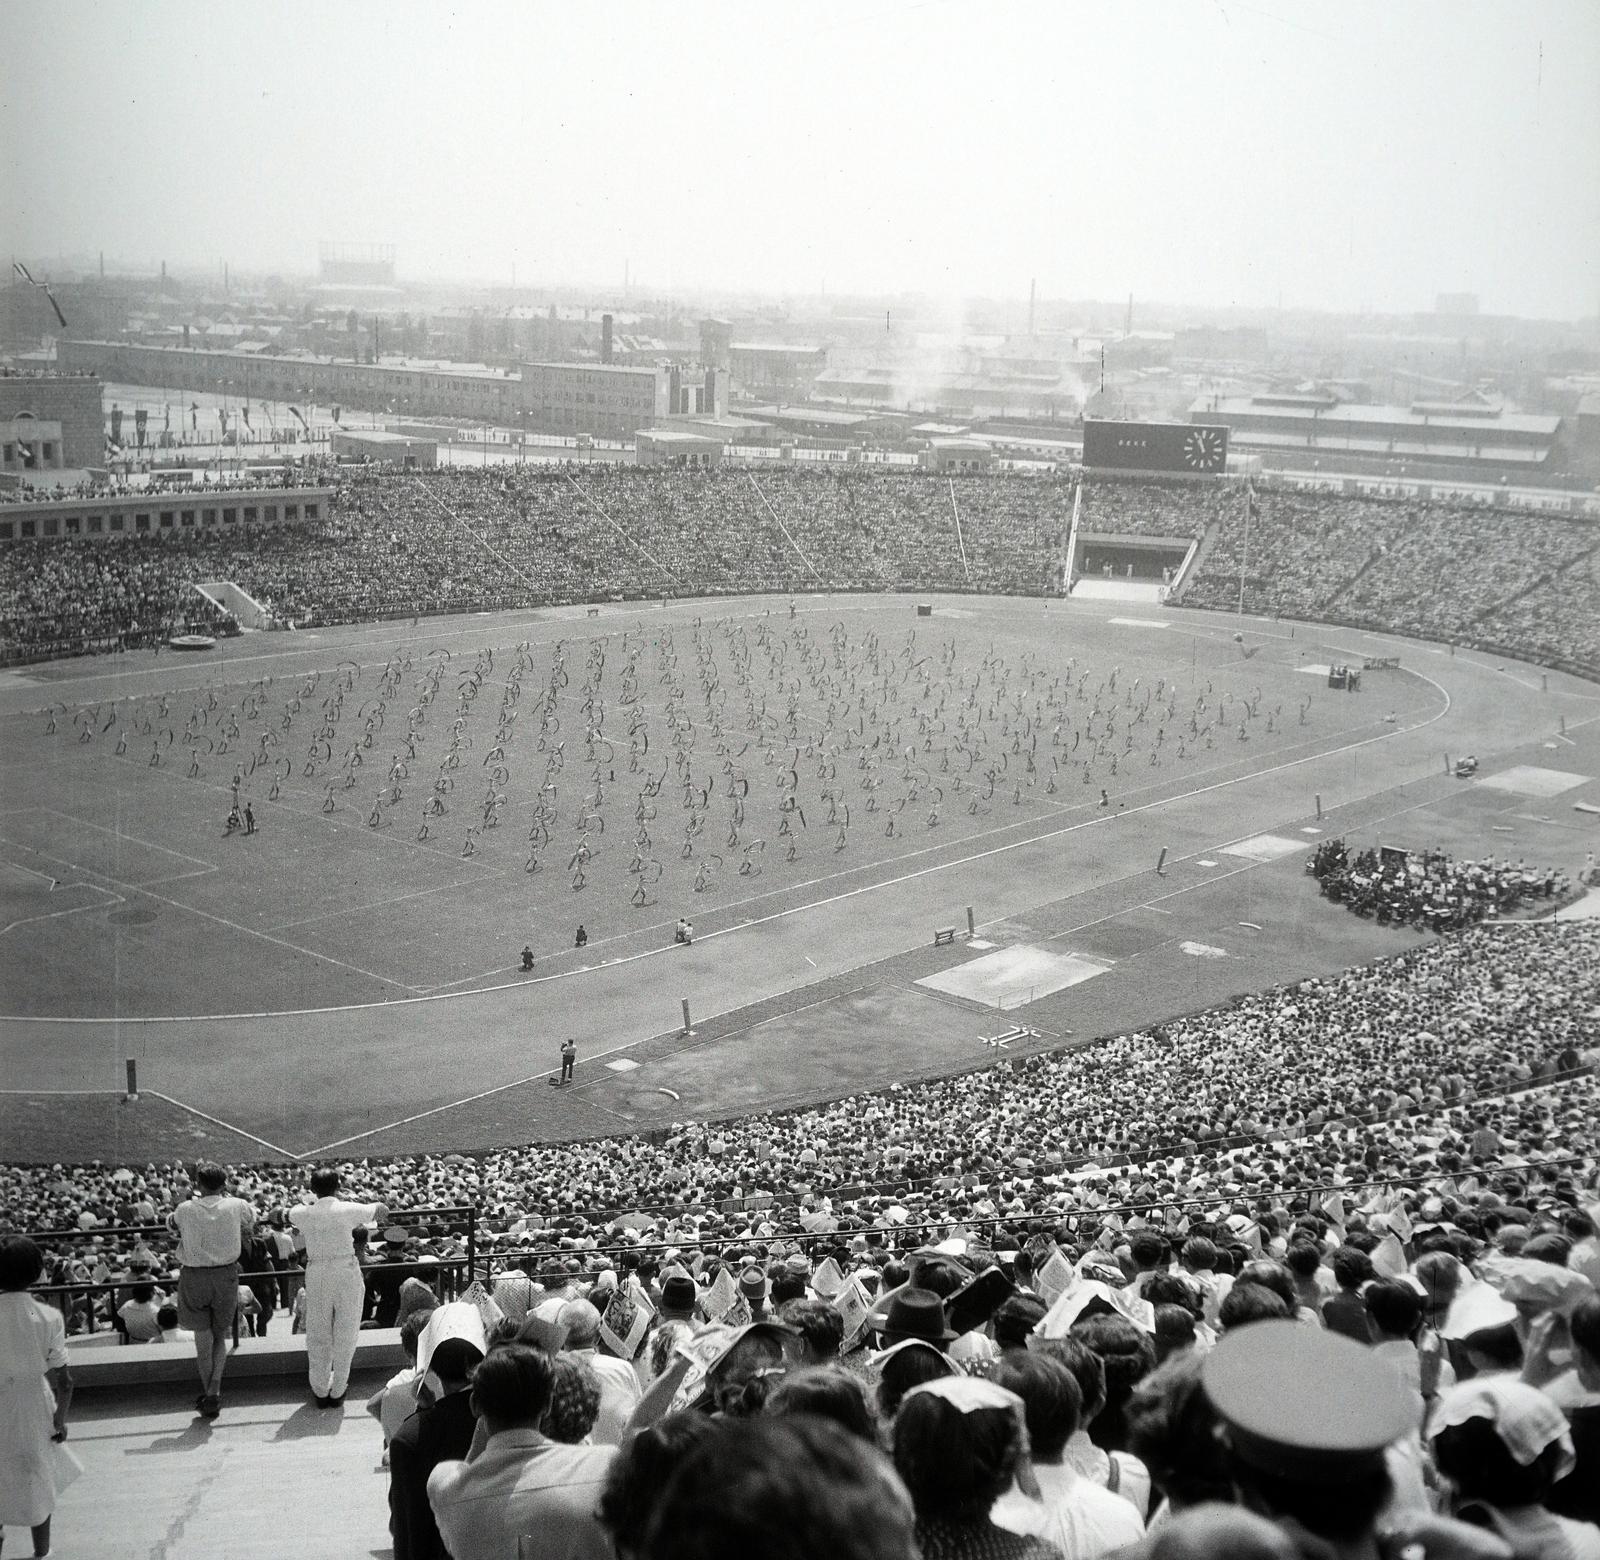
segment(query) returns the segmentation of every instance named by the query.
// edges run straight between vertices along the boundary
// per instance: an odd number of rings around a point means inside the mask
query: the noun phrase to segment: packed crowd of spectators
[[[1521,860],[1514,863],[1491,856],[1478,860],[1458,860],[1438,851],[1420,852],[1364,850],[1352,855],[1341,838],[1320,842],[1306,869],[1318,879],[1324,896],[1360,915],[1372,915],[1382,924],[1407,924],[1437,932],[1454,931],[1527,908],[1552,908],[1569,894],[1572,885],[1566,873],[1556,868],[1534,869]]]
[[[1212,1185],[1217,1143],[1305,1145],[1292,1173],[1307,1185],[1349,1151],[1376,1173],[1409,1174],[1413,1140],[1399,1120],[1421,1111],[1440,1116],[1587,1063],[1596,1044],[1589,1014],[1600,997],[1600,925],[1578,921],[1484,928],[1337,975],[1312,979],[1131,1035],[801,1110],[677,1126],[659,1143],[637,1137],[504,1149],[476,1158],[447,1154],[345,1165],[350,1191],[401,1208],[477,1208],[479,1251],[540,1250],[561,1261],[608,1245],[730,1241],[761,1225],[773,1236],[803,1238],[819,1212],[848,1231],[883,1224],[1054,1217],[1076,1205],[1080,1183],[1104,1198],[1132,1165],[1191,1164],[1176,1199],[1229,1191],[1232,1175]],[[95,1234],[101,1228],[159,1223],[188,1184],[181,1165],[15,1166],[0,1172],[0,1193],[20,1228],[82,1232],[49,1248],[63,1282],[87,1282],[136,1254],[135,1242]],[[296,1168],[264,1164],[236,1169],[233,1184],[270,1222],[300,1191]],[[413,1231],[408,1260],[461,1257],[464,1226],[442,1215]],[[171,1250],[157,1233],[143,1242],[158,1267]],[[1138,1184],[1171,1179],[1153,1168]]]
[[[230,579],[296,626],[360,620],[387,615],[536,606],[610,599],[793,590],[1039,592],[1057,588],[1075,491],[1066,478],[974,474],[950,480],[898,470],[841,467],[689,470],[615,465],[445,468],[407,477],[343,471],[337,497],[319,523],[112,540],[52,557],[53,545],[0,550],[6,649],[58,641],[61,622],[112,623],[158,577],[166,593],[200,576]],[[1245,610],[1325,619],[1600,667],[1600,547],[1591,523],[1572,518],[1346,496],[1262,493],[1238,486],[1090,480],[1084,484],[1080,531],[1209,537],[1181,600],[1188,605],[1236,608],[1242,567]],[[116,588],[121,573],[143,576],[143,585]]]
[[[1594,569],[1600,538],[1590,521],[1563,516],[1520,513],[1409,500],[1279,493],[1257,494],[1253,510],[1247,495],[1236,491],[1234,503],[1224,507],[1210,547],[1182,601],[1187,605],[1237,609],[1242,571],[1245,611],[1334,621],[1600,669],[1600,579]]]
[[[676,1126],[666,1135],[341,1165],[346,1191],[397,1210],[356,1233],[372,1322],[399,1326],[409,1363],[367,1405],[384,1433],[395,1560],[517,1554],[517,1534],[535,1534],[534,1554],[716,1554],[756,1530],[782,1555],[1083,1557],[1115,1552],[1308,1554],[1305,1535],[1336,1545],[1373,1534],[1479,1560],[1600,1550],[1600,1267],[1595,1009],[1600,996],[1600,923],[1488,926],[1130,1035],[798,1111]],[[9,1224],[39,1233],[44,1272],[4,1252],[63,1333],[84,1318],[74,1285],[116,1284],[102,1299],[132,1344],[188,1342],[169,1303],[176,1252],[161,1227],[191,1191],[184,1166],[94,1164],[0,1169]],[[304,1166],[236,1166],[231,1188],[258,1212],[243,1331],[306,1308],[286,1207],[304,1200]],[[476,1208],[480,1284],[463,1290],[466,1228],[452,1215],[404,1210]],[[153,1227],[139,1238],[97,1233],[128,1223]]]

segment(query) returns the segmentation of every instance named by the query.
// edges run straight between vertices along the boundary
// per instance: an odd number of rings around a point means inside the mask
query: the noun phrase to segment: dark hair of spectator
[[[1376,1275],[1369,1256],[1347,1243],[1333,1253],[1331,1264],[1336,1283],[1343,1289],[1353,1292]]]
[[[1311,1279],[1321,1266],[1322,1252],[1319,1246],[1308,1240],[1295,1240],[1289,1245],[1285,1253],[1284,1262],[1289,1271],[1301,1278]]]
[[[1088,1429],[1094,1444],[1108,1451],[1125,1449],[1124,1409],[1134,1387],[1157,1365],[1154,1343],[1150,1335],[1124,1317],[1104,1314],[1082,1318],[1070,1328],[1073,1336],[1090,1347],[1103,1361],[1105,1380],[1105,1401]]]
[[[1268,1259],[1258,1259],[1246,1263],[1239,1273],[1238,1283],[1255,1283],[1278,1294],[1288,1308],[1288,1314],[1292,1317],[1300,1304],[1292,1276],[1287,1268],[1278,1262]]]
[[[0,1237],[0,1291],[11,1292],[26,1290],[40,1278],[43,1270],[43,1255],[38,1245],[26,1236],[9,1234]]]
[[[876,1395],[878,1412],[886,1422],[894,1417],[906,1393],[917,1385],[954,1374],[950,1364],[943,1356],[931,1348],[914,1347],[903,1349],[883,1362],[880,1372]]]
[[[541,1428],[548,1439],[570,1445],[579,1444],[593,1429],[599,1415],[602,1393],[599,1378],[588,1363],[569,1353],[562,1353],[551,1360],[551,1384],[549,1401],[543,1416]]]
[[[882,1453],[831,1421],[803,1416],[721,1423],[688,1450],[655,1505],[638,1554],[648,1560],[773,1560],[914,1560],[918,1553],[912,1513]]]
[[[1526,1242],[1520,1254],[1526,1259],[1536,1260],[1560,1267],[1568,1266],[1572,1243],[1563,1235],[1548,1232],[1537,1235]]]
[[[195,1181],[206,1195],[222,1191],[227,1183],[227,1174],[219,1164],[207,1161],[196,1166],[193,1175]]]
[[[1001,1407],[964,1411],[930,1392],[908,1395],[896,1416],[893,1431],[893,1460],[919,1517],[961,1521],[981,1519],[1009,1485],[1025,1453],[1024,1438],[1014,1412]]]
[[[1080,1337],[1074,1335],[1064,1338],[1044,1339],[1034,1338],[1030,1344],[1030,1350],[1059,1361],[1072,1373],[1080,1389],[1082,1425],[1089,1426],[1104,1407],[1106,1396],[1106,1367],[1099,1354]]]
[[[1516,1370],[1521,1368],[1523,1356],[1522,1342],[1512,1321],[1500,1325],[1483,1329],[1470,1334],[1461,1340],[1462,1347],[1471,1355],[1475,1355],[1490,1369]]]
[[[1225,1452],[1216,1434],[1217,1418],[1201,1383],[1204,1358],[1192,1350],[1173,1356],[1137,1386],[1127,1406],[1128,1448],[1148,1467],[1153,1482],[1176,1510],[1211,1500],[1231,1500],[1232,1488]]]
[[[992,1320],[993,1341],[1003,1350],[1025,1349],[1029,1335],[1048,1310],[1043,1300],[1032,1294],[1016,1294],[1008,1297],[997,1309]]]
[[[651,1514],[670,1479],[691,1449],[712,1432],[715,1422],[701,1413],[680,1411],[644,1429],[623,1445],[611,1463],[595,1514],[607,1530],[619,1557],[638,1556]]]
[[[1476,1418],[1442,1429],[1431,1441],[1439,1472],[1455,1486],[1459,1502],[1480,1501],[1494,1507],[1542,1504],[1552,1487],[1563,1450],[1558,1442],[1548,1445],[1528,1466],[1518,1463],[1502,1441],[1494,1424],[1488,1419]]]
[[[479,1417],[503,1424],[539,1424],[549,1406],[554,1382],[554,1367],[551,1357],[543,1351],[524,1344],[510,1343],[493,1350],[481,1361],[472,1377],[476,1410]],[[434,1360],[447,1346],[447,1342],[434,1351]]]
[[[1161,1304],[1153,1308],[1155,1325],[1154,1344],[1158,1362],[1163,1362],[1175,1353],[1192,1347],[1197,1338],[1196,1319],[1189,1310],[1179,1305]]]
[[[873,1445],[877,1444],[877,1421],[861,1379],[839,1365],[819,1365],[795,1371],[785,1376],[767,1395],[765,1411],[769,1416],[778,1417],[801,1414],[831,1420]]]
[[[1039,1463],[1060,1462],[1067,1442],[1077,1430],[1081,1415],[1081,1394],[1073,1374],[1060,1362],[1038,1354],[1014,1352],[993,1365],[988,1378],[1022,1398],[1032,1458]]]
[[[1235,1285],[1224,1298],[1218,1310],[1218,1323],[1224,1332],[1250,1323],[1273,1319],[1292,1319],[1293,1311],[1276,1292],[1257,1283],[1241,1281]]]
[[[409,1313],[399,1328],[402,1349],[407,1358],[414,1363],[418,1350],[418,1341],[422,1332],[426,1326],[434,1308],[430,1308]]]
[[[823,1301],[811,1299],[799,1299],[786,1302],[779,1308],[779,1319],[799,1332],[807,1357],[818,1361],[830,1360],[838,1357],[843,1341],[843,1318],[834,1306]]]
[[[1203,1314],[1204,1307],[1202,1297],[1194,1284],[1179,1273],[1158,1273],[1148,1280],[1142,1290],[1142,1297],[1153,1305],[1177,1305],[1187,1310],[1198,1320]]]
[[[330,1168],[320,1168],[313,1171],[310,1177],[310,1184],[313,1194],[319,1197],[333,1195],[340,1187],[340,1177],[338,1171]]]
[[[1368,1286],[1364,1294],[1369,1319],[1375,1328],[1386,1337],[1396,1339],[1412,1338],[1423,1319],[1423,1299],[1414,1286],[1397,1279],[1380,1279]]]
[[[1569,1320],[1569,1329],[1572,1342],[1600,1364],[1600,1297],[1590,1296],[1581,1301],[1572,1311]]]

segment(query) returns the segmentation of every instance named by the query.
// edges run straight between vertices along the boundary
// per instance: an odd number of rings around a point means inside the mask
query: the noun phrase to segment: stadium
[[[629,4],[583,19],[513,5],[191,9],[151,0],[132,29],[93,5],[9,13],[0,136],[20,150],[0,306],[0,1552],[78,1560],[1600,1560],[1600,140],[1600,12],[1570,1],[1439,16],[1424,8],[881,5],[733,14]]]
[[[1599,814],[1593,518],[1321,491],[1185,470],[1187,425],[1089,440],[1090,465],[1041,475],[559,464],[410,472],[306,462],[265,488],[242,476],[186,495],[78,494],[27,506],[38,525],[0,550],[10,671],[4,674],[4,1121],[12,1199],[43,1239],[85,1381],[122,1363],[88,1346],[119,1335],[127,1262],[170,1263],[158,1218],[194,1157],[221,1160],[270,1207],[318,1163],[394,1211],[389,1277],[506,1299],[522,1273],[629,1273],[642,1282],[730,1250],[746,1275],[785,1251],[867,1272],[884,1230],[967,1261],[1102,1222],[1088,1209],[1144,1200],[1219,1238],[1321,1206],[1324,1182],[1426,1206],[1433,1180],[1407,1147],[1488,1119],[1506,1139],[1580,1153],[1593,1086],[1594,921],[1579,919]],[[1352,916],[1307,875],[1330,849],[1404,863]],[[1525,981],[1515,1028],[1452,1030],[1439,999],[1443,973],[1482,1000]],[[283,1368],[265,1338],[240,1345],[234,1375]],[[1319,1147],[1284,1159],[1267,1146],[1288,1130]],[[382,1327],[362,1334],[357,1365],[393,1347]],[[1172,1154],[1191,1168],[1165,1195],[1157,1185]],[[256,1280],[268,1308],[290,1285]]]

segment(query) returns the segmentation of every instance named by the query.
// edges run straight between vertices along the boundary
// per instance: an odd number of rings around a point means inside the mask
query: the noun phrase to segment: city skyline
[[[627,4],[580,25],[547,9],[271,6],[233,10],[14,7],[0,133],[27,155],[9,162],[0,228],[8,254],[161,256],[173,267],[308,274],[322,239],[393,241],[404,283],[619,288],[624,264],[639,293],[1018,299],[1036,279],[1041,299],[1140,299],[1175,307],[1427,313],[1440,293],[1475,293],[1484,313],[1567,320],[1594,316],[1600,296],[1600,12],[1585,6],[1406,8],[1165,4],[1127,13],[1100,5],[971,7],[933,2],[850,12],[829,6],[764,12],[759,27],[727,5],[674,16]]]

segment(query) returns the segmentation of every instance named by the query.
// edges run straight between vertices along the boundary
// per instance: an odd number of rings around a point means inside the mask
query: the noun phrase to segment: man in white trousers
[[[289,1216],[304,1245],[306,1264],[305,1323],[310,1387],[318,1407],[336,1407],[343,1403],[365,1301],[365,1278],[355,1252],[353,1234],[357,1228],[387,1219],[386,1205],[346,1202],[336,1196],[340,1182],[337,1170],[317,1169],[309,1178],[316,1202],[294,1206]]]

